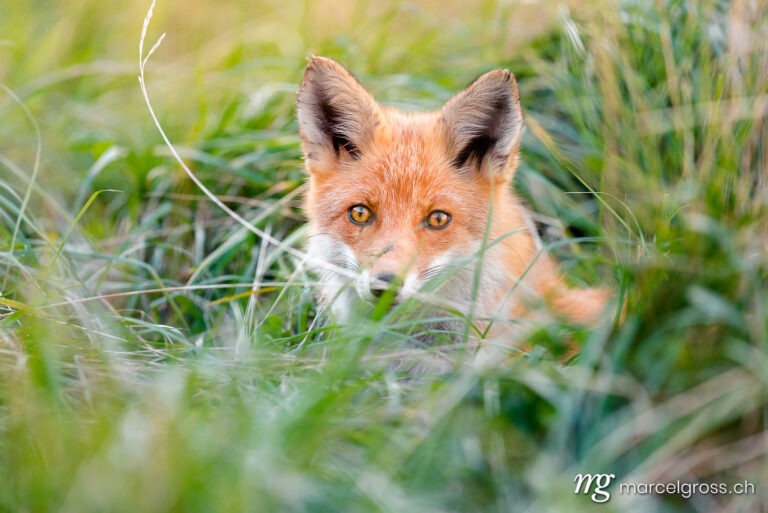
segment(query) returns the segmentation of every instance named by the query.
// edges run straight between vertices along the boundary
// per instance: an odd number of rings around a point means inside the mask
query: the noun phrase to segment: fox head
[[[451,260],[477,251],[487,226],[489,207],[495,198],[494,216],[503,216],[503,196],[515,170],[523,121],[514,77],[506,70],[496,70],[483,74],[436,112],[406,113],[381,106],[346,69],[331,59],[316,57],[309,62],[298,94],[297,109],[303,150],[311,181],[305,204],[310,223],[309,254],[359,274],[356,291],[363,298],[372,299],[387,287],[397,287],[400,300],[412,294]],[[341,291],[333,289],[324,293],[331,296]]]

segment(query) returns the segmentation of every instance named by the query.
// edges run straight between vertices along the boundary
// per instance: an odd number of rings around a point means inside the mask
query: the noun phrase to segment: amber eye
[[[442,229],[446,227],[451,221],[451,216],[447,213],[439,210],[435,210],[429,214],[425,221],[427,227],[433,229]]]
[[[367,206],[357,204],[349,208],[348,213],[348,217],[351,222],[357,225],[361,225],[362,226],[370,224],[372,222],[373,216],[372,212]]]

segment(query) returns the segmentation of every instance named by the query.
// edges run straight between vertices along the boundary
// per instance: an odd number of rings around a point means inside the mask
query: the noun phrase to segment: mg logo
[[[607,502],[610,498],[610,494],[607,490],[616,474],[579,474],[573,479],[576,484],[574,494],[582,493],[586,495],[592,491],[591,500],[596,503],[602,503]]]

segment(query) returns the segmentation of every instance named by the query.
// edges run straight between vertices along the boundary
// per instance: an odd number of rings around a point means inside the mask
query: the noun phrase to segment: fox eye
[[[431,229],[442,229],[446,227],[451,221],[451,215],[443,211],[439,210],[435,210],[430,213],[427,217],[425,221],[426,226]]]
[[[363,226],[367,225],[371,223],[373,219],[373,214],[371,210],[364,205],[359,204],[353,206],[349,208],[348,213],[348,217],[351,222],[357,225]]]

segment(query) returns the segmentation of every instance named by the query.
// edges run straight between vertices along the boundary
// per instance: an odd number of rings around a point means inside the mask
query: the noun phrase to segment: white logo
[[[610,493],[606,490],[615,477],[615,474],[578,474],[574,479],[576,486],[574,494],[584,493],[586,495],[593,489],[590,499],[594,502],[601,503],[607,502],[610,498]],[[594,489],[592,487],[594,481],[595,485]],[[582,484],[584,487],[582,493]]]

